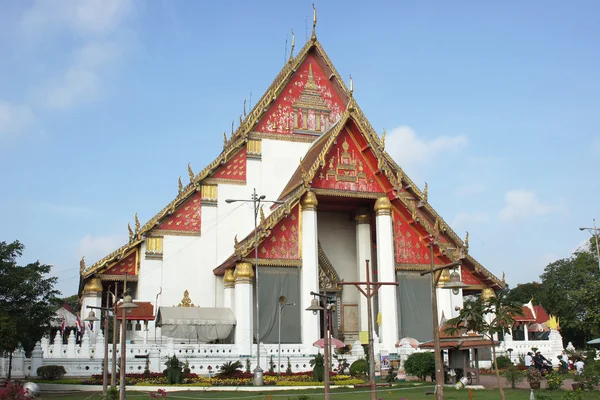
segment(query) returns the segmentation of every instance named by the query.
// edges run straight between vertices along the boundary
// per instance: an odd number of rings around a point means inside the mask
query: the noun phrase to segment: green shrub
[[[576,390],[578,391],[567,391],[561,398],[561,400],[583,400],[583,398],[581,395],[581,390]]]
[[[555,390],[561,388],[563,383],[565,379],[565,376],[559,373],[552,372],[546,376],[547,383],[548,389],[553,390]]]
[[[46,366],[38,367],[37,372],[38,376],[44,379],[51,380],[56,380],[61,379],[67,373],[63,366],[51,365]]]
[[[511,385],[511,388],[515,389],[517,384],[522,382],[524,380],[524,376],[522,372],[517,368],[515,366],[511,366],[507,368],[503,371],[503,376],[507,382]]]
[[[167,359],[167,362],[165,362],[167,369],[163,372],[168,379],[169,384],[179,384],[182,382],[183,378],[182,370],[184,366],[183,362],[179,361],[175,354],[172,357]]]
[[[118,400],[120,395],[119,390],[114,386],[109,387],[111,388],[107,388],[107,391],[105,397],[106,400]]]
[[[287,367],[285,373],[287,375],[292,375],[293,373],[292,369],[292,365],[288,356],[287,359]]]
[[[275,368],[276,366],[273,360],[273,355],[270,356],[268,372],[272,374],[275,372]]]
[[[247,357],[245,363],[245,372],[247,373],[251,373],[251,362],[249,357]]]
[[[218,367],[219,371],[218,376],[221,377],[229,377],[233,375],[237,370],[242,368],[242,364],[239,360],[234,362],[229,361]]]
[[[388,383],[393,383],[395,380],[397,376],[397,374],[391,366],[388,370],[388,374],[386,375],[385,380]]]
[[[600,361],[589,361],[585,366],[583,371],[581,375],[575,375],[574,378],[575,381],[583,384],[585,390],[594,390],[594,388],[600,385]]]
[[[354,377],[361,377],[368,376],[369,370],[369,365],[366,359],[360,359],[353,362],[350,367],[350,375]]]
[[[508,368],[508,367],[513,365],[509,357],[507,356],[497,356],[496,359],[497,365],[500,370]]]
[[[419,353],[414,353],[408,356],[405,362],[404,367],[407,374],[410,375],[415,376],[422,380],[426,380],[427,376],[433,376],[435,372],[435,355],[431,352],[417,352]]]
[[[325,371],[324,368],[324,358],[322,354],[318,353],[311,361],[310,359],[310,364],[313,368],[313,379],[318,382],[323,382],[324,378]]]

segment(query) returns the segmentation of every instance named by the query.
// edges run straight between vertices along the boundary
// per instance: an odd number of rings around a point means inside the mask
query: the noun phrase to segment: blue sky
[[[220,153],[223,133],[242,112],[244,97],[252,104],[261,96],[285,62],[293,27],[299,49],[312,22],[311,1],[246,1],[233,2],[104,0],[75,2],[38,0],[0,2],[0,171],[2,183],[0,241],[20,240],[27,246],[23,262],[38,260],[53,265],[59,288],[67,296],[77,291],[79,259],[83,254],[90,264],[127,241],[127,225],[137,211],[143,224],[177,194],[177,177],[186,177],[188,161],[196,173]],[[504,271],[510,285],[536,279],[548,262],[567,256],[590,236],[577,228],[598,219],[600,128],[600,2],[514,1],[497,2],[459,1],[337,2],[317,1],[318,18],[317,35],[344,80],[353,77],[357,101],[377,131],[387,130],[386,148],[420,187],[429,182],[429,201],[459,235],[470,232],[470,253],[497,276]]]

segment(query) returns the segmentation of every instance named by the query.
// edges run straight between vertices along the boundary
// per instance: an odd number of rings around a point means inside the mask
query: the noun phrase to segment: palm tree
[[[493,338],[495,334],[502,334],[509,333],[515,321],[515,316],[523,316],[523,312],[520,305],[506,300],[506,292],[502,291],[497,293],[495,297],[485,300],[479,297],[465,301],[463,308],[460,311],[458,316],[447,321],[447,326],[444,330],[446,334],[454,335],[458,333],[462,330],[471,331],[481,334],[485,337],[490,340],[498,386],[502,400],[506,400],[505,395],[500,382],[500,375],[497,364],[494,342]]]

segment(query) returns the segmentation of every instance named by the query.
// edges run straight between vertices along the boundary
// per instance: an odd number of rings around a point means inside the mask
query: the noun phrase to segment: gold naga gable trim
[[[102,274],[98,274],[98,277],[103,281],[124,281],[126,276],[122,275]],[[137,275],[132,276],[128,274],[127,279],[127,283],[134,282],[138,282],[139,279]]]
[[[211,184],[213,185],[218,184],[222,184],[239,185],[244,186],[247,184],[245,180],[244,181],[238,180],[233,180],[222,178],[208,178],[203,181],[203,182],[207,184]]]
[[[409,272],[412,271],[417,272],[421,272],[430,270],[430,264],[396,264],[395,266],[395,270],[398,271],[405,271]]]
[[[354,191],[347,191],[341,190],[327,189],[311,188],[310,190],[314,192],[315,194],[320,195],[325,195],[339,197],[351,198],[370,199],[377,199],[381,197],[382,193],[374,193]]]
[[[155,230],[154,229],[153,234],[167,236],[195,236],[200,237],[202,233],[198,232],[188,232],[184,231],[168,230]]]
[[[302,259],[295,260],[283,259],[262,259],[258,258],[258,265],[264,267],[302,267]],[[250,257],[244,257],[241,261],[254,265],[257,259]]]
[[[311,143],[317,140],[321,136],[317,135],[302,135],[298,134],[290,135],[286,135],[269,133],[255,132],[251,132],[249,135],[250,138],[255,139],[265,139],[283,141],[294,142],[307,143]]]

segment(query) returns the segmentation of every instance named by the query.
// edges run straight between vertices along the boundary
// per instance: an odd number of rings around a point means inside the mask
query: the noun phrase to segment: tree
[[[54,302],[53,301],[54,306],[57,310],[65,305],[67,305],[72,313],[77,315],[79,313],[81,306],[79,296],[77,294],[62,298],[56,298]]]
[[[515,321],[515,316],[523,316],[521,305],[513,302],[507,301],[505,290],[497,293],[495,297],[487,301],[485,301],[479,297],[465,301],[463,308],[460,311],[458,316],[447,321],[448,326],[444,331],[451,335],[456,335],[463,329],[481,334],[489,340],[491,345],[496,375],[499,389],[502,400],[506,399],[500,380],[500,375],[497,363],[494,342],[494,334],[500,334],[509,333]]]
[[[565,342],[572,342],[579,347],[583,347],[587,341],[600,336],[600,304],[598,300],[600,296],[600,272],[596,252],[595,243],[592,238],[589,249],[575,252],[571,257],[555,261],[547,265],[542,276],[542,291],[540,300],[549,313],[560,318],[561,332]]]
[[[12,367],[12,354],[21,343],[26,352],[30,353],[39,339],[48,331],[55,312],[53,304],[59,292],[53,288],[58,278],[52,277],[46,279],[45,275],[51,271],[51,266],[42,264],[38,261],[20,267],[15,260],[23,254],[24,247],[18,240],[12,243],[0,242],[0,354],[9,356],[9,370],[7,378],[11,380],[10,371]]]
[[[521,284],[517,284],[517,286],[509,290],[506,296],[507,301],[522,304],[527,304],[533,297],[533,304],[540,304],[540,297],[543,290],[541,283],[535,282],[530,282]]]
[[[434,353],[428,352],[422,352],[418,353],[414,353],[408,356],[404,364],[404,368],[406,373],[410,375],[415,376],[424,381],[426,380],[427,376],[433,377],[435,374],[435,358]]]

